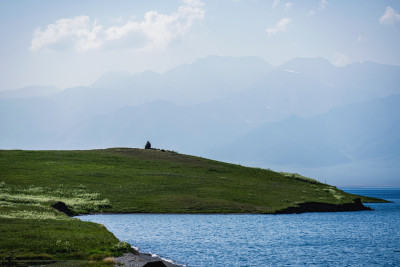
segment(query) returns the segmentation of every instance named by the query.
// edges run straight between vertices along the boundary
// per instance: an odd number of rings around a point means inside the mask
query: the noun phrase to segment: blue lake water
[[[128,242],[143,252],[153,253],[182,265],[191,266],[350,266],[400,266],[400,188],[395,189],[344,189],[348,192],[387,199],[396,202],[384,204],[368,204],[374,211],[347,212],[335,213],[315,213],[280,215],[192,215],[158,214],[100,215],[79,216],[81,220],[96,222],[103,224],[121,240]]]

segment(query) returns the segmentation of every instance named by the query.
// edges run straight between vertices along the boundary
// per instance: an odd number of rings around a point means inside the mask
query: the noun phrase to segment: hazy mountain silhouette
[[[32,97],[41,97],[50,95],[58,93],[60,91],[57,87],[53,86],[29,86],[21,88],[17,89],[11,90],[6,90],[0,91],[0,98],[13,98]]]
[[[93,87],[104,88],[110,88],[122,95],[131,97],[131,104],[143,104],[147,102],[162,100],[167,100],[175,103],[184,105],[193,104],[215,100],[231,94],[246,90],[248,86],[261,78],[274,67],[257,57],[245,57],[241,58],[229,57],[210,56],[199,60],[191,64],[186,64],[172,69],[163,74],[148,71],[143,73],[129,76],[125,73],[114,72],[103,75],[100,79],[93,84]]]
[[[384,97],[396,93],[400,93],[399,83],[400,85],[399,66],[385,65],[371,62],[355,63],[342,67],[335,67],[328,61],[321,58],[316,58],[312,59],[306,58],[296,58],[277,67],[282,70],[289,70],[299,74],[311,77],[323,83],[332,87],[341,98],[342,103],[350,103],[363,101],[377,97]]]
[[[172,149],[188,153],[195,153],[204,150],[204,146],[210,147],[215,146],[221,143],[233,140],[246,132],[246,129],[235,124],[230,125],[226,122],[222,122],[207,115],[202,112],[198,112],[190,107],[181,106],[165,101],[159,101],[133,107],[125,107],[111,113],[104,115],[95,116],[78,124],[71,130],[59,136],[55,143],[61,143],[68,139],[66,146],[81,147],[89,148],[92,147],[129,146],[140,147],[148,140],[152,140],[155,147]]]
[[[228,161],[246,161],[262,163],[289,164],[296,164],[306,166],[327,166],[367,159],[385,159],[389,160],[400,159],[400,95],[392,95],[382,99],[376,99],[365,102],[335,108],[325,113],[308,118],[303,118],[292,115],[278,122],[269,122],[246,134],[230,144],[214,151],[213,156]]]

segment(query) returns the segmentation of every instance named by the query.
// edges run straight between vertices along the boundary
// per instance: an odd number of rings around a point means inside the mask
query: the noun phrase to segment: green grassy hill
[[[64,202],[74,214],[105,212],[114,213],[278,213],[290,211],[307,203],[320,203],[340,207],[354,204],[355,195],[348,194],[334,187],[297,174],[279,173],[263,169],[251,168],[184,155],[169,151],[120,148],[113,149],[80,151],[0,151],[0,260],[49,260],[74,259],[84,260],[97,259],[120,254],[130,249],[127,245],[120,242],[103,227],[69,217],[51,207],[58,201]],[[362,202],[376,202],[381,200],[362,197]]]

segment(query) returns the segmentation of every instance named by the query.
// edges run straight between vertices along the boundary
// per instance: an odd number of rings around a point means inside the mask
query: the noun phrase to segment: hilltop
[[[86,260],[101,259],[108,256],[117,256],[132,249],[125,243],[119,241],[103,227],[69,217],[65,214],[112,213],[254,213],[265,214],[292,213],[312,211],[338,211],[367,209],[357,199],[361,198],[362,202],[377,202],[382,200],[357,196],[343,192],[337,188],[297,174],[275,172],[271,170],[245,167],[177,153],[172,151],[149,149],[112,148],[114,149],[71,151],[40,151],[0,150],[0,236],[0,258],[6,260],[9,256],[16,260],[49,260],[72,259]]]

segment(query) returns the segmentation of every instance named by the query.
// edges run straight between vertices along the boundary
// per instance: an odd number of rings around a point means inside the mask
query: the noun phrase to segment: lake
[[[391,200],[396,203],[368,204],[374,211],[345,212],[337,213],[315,213],[275,215],[205,215],[149,214],[95,215],[79,216],[80,220],[96,222],[103,224],[121,240],[128,242],[142,252],[152,253],[186,266],[302,266],[306,265],[321,266],[400,266],[400,187],[390,189],[343,189],[347,192]]]

